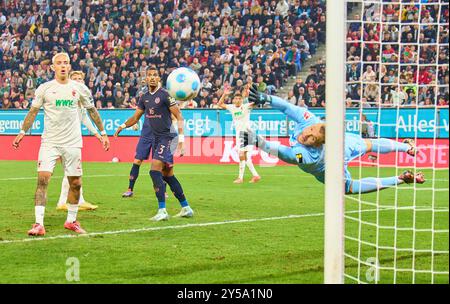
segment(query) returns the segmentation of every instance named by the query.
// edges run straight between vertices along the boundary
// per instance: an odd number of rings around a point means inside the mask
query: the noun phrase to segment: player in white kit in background
[[[242,184],[246,165],[251,172],[252,176],[250,183],[257,183],[261,178],[255,169],[251,159],[252,155],[253,147],[252,145],[242,146],[243,140],[241,136],[250,126],[250,113],[253,107],[253,103],[243,103],[245,97],[239,92],[235,92],[232,103],[228,105],[224,103],[226,99],[231,93],[231,87],[225,86],[223,94],[219,101],[218,106],[223,109],[227,109],[232,115],[236,133],[235,137],[236,141],[236,147],[238,151],[240,160],[239,165],[239,173],[238,178],[233,182],[236,184]]]
[[[45,208],[47,201],[47,191],[49,182],[57,160],[61,158],[65,174],[68,178],[70,186],[68,197],[68,215],[64,227],[77,233],[87,233],[76,219],[80,194],[82,170],[81,163],[81,156],[82,140],[80,122],[80,118],[78,114],[79,101],[87,111],[90,117],[102,134],[102,143],[105,151],[109,150],[110,143],[105,131],[99,114],[94,105],[92,95],[88,87],[81,83],[68,79],[71,68],[69,55],[65,53],[59,53],[53,56],[51,68],[55,73],[55,79],[40,85],[37,89],[29,112],[25,118],[20,132],[13,142],[14,148],[18,148],[26,133],[32,125],[41,107],[44,111],[44,129],[41,139],[38,161],[38,181],[35,196],[35,223],[27,234],[31,236],[40,236],[45,235],[44,220]]]
[[[83,125],[86,126],[90,133],[94,134],[94,136],[102,143],[102,138],[95,127],[92,123],[88,116],[86,109],[84,109],[80,102],[78,111],[80,120]],[[67,177],[68,176],[64,176],[62,180],[61,190],[59,199],[57,205],[57,210],[66,211],[68,210],[67,205],[67,200],[70,187]],[[85,201],[83,193],[83,187],[80,187],[79,211],[86,210],[97,210],[98,206]],[[81,71],[72,71],[69,75],[70,79],[84,84],[85,73]]]

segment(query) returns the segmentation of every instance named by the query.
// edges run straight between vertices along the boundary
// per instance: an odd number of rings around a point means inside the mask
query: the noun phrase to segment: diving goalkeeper
[[[278,157],[285,162],[296,165],[302,170],[313,175],[319,182],[324,183],[325,171],[324,154],[325,132],[325,124],[317,117],[305,108],[298,107],[278,97],[258,92],[256,86],[252,86],[248,99],[251,103],[263,105],[270,104],[274,109],[278,109],[297,123],[294,130],[289,139],[290,146],[284,146],[277,142],[266,141],[262,136],[256,136],[251,130],[245,131],[243,144],[254,144],[265,152]],[[382,154],[399,151],[414,156],[418,153],[413,139],[405,139],[402,143],[385,138],[375,139],[364,139],[358,135],[346,132],[345,137],[344,163],[345,171],[345,188],[347,194],[367,193],[388,188],[401,184],[415,182],[421,184],[425,182],[423,172],[418,172],[414,175],[413,171],[407,170],[398,176],[383,178],[365,178],[358,180],[353,180],[347,166],[352,160],[370,152],[380,153]]]

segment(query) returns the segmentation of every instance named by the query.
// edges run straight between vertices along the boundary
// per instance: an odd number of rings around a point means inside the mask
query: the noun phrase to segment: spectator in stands
[[[257,83],[259,93],[260,92],[265,93],[267,89],[267,85],[264,81],[263,77],[262,76],[258,76],[257,80],[256,84]]]
[[[361,80],[365,82],[376,82],[376,78],[377,74],[376,73],[371,65],[367,65],[366,70],[363,74]]]
[[[288,93],[287,99],[291,104],[296,105],[298,104],[298,100],[294,94],[294,91],[292,90],[291,89]]]
[[[293,88],[294,95],[295,95],[298,100],[299,98],[300,92],[300,88],[303,88],[303,94],[306,87],[304,83],[303,84],[303,79],[300,77],[299,76],[296,80],[296,82]]]
[[[8,109],[13,108],[13,107],[9,98],[10,97],[4,97],[2,103],[2,109]]]
[[[361,132],[361,136],[364,138],[371,138],[375,137],[375,134],[373,124],[367,117],[365,114],[361,114],[361,120],[360,124]]]
[[[345,102],[346,109],[347,108],[357,107],[356,106],[356,105],[352,100],[350,97],[348,97]]]
[[[20,1],[0,1],[0,95],[7,91],[12,105],[13,91],[22,92],[27,101],[39,84],[51,79],[50,59],[56,52],[64,50],[70,53],[73,66],[81,69],[87,74],[86,83],[100,102],[97,107],[108,107],[108,99],[115,108],[136,107],[136,99],[144,86],[142,76],[148,66],[157,66],[161,71],[163,84],[171,70],[181,66],[190,67],[197,71],[205,88],[209,91],[206,101],[208,107],[218,95],[218,89],[226,83],[238,86],[239,78],[246,86],[248,77],[256,83],[261,75],[267,91],[272,94],[284,85],[287,76],[296,76],[309,56],[314,54],[318,46],[325,43],[325,0],[277,1],[176,1],[166,0],[161,3],[154,1],[130,1],[123,5],[124,1],[109,0],[97,1],[80,1],[79,19],[75,17],[77,9],[71,6],[70,1],[35,1],[33,6],[22,5]],[[400,40],[413,48],[419,37],[420,28],[412,24],[401,26]],[[402,20],[411,21],[418,20],[418,12],[413,5],[404,5],[404,12],[394,5],[393,10],[383,5],[392,14],[400,13]],[[422,28],[424,39],[439,39],[445,43],[446,27],[438,31],[437,26]],[[316,97],[322,100],[322,88],[318,82],[326,76],[322,65],[315,70]],[[442,65],[448,64],[448,48],[440,47],[435,53],[436,61]],[[383,35],[380,29],[369,27],[364,29],[366,42]],[[381,57],[380,50],[375,47],[364,54],[364,59]],[[359,61],[360,46],[352,45],[353,50],[349,50],[354,61]],[[424,15],[424,20],[439,20],[438,12],[431,11]],[[361,17],[349,25],[355,34],[361,27]],[[365,74],[364,81],[376,78],[378,71],[374,69],[374,75]],[[389,27],[389,36],[395,36],[399,28]],[[403,50],[395,49],[396,54],[400,52],[403,61]],[[294,97],[298,96],[299,89],[294,89]],[[443,33],[439,38],[434,32]],[[120,83],[120,89],[116,88],[115,83]],[[358,74],[363,72],[358,65]],[[357,94],[357,88],[350,93]],[[200,104],[200,98],[195,103]]]
[[[288,70],[288,76],[296,77],[294,76],[298,74],[296,73],[301,70],[301,55],[296,46],[292,45],[291,47],[286,53],[284,60],[286,62]]]
[[[448,95],[447,93],[447,97],[441,96],[439,96],[438,101],[438,106],[441,107],[447,107],[449,106]]]

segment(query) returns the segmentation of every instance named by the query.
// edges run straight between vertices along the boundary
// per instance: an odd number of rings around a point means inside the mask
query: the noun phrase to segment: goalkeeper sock
[[[64,176],[63,181],[62,179],[61,191],[59,199],[57,205],[60,206],[66,204],[67,199],[69,191],[70,186],[68,181],[67,176]]]
[[[382,138],[378,139],[372,139],[370,140],[372,144],[372,152],[377,152],[382,154],[399,151],[400,152],[406,152],[411,148],[408,144],[397,142],[398,141]]]
[[[155,192],[157,199],[158,199],[159,209],[162,209],[166,207],[165,196],[165,188],[166,190],[165,184],[163,178],[162,172],[154,170],[151,170],[150,173],[151,179],[152,179]]]
[[[352,181],[352,194],[365,193],[373,192],[379,190],[395,186],[404,182],[396,176],[392,177],[384,178],[365,178],[360,180],[356,180]]]
[[[139,175],[139,173],[140,165],[135,164],[134,163],[130,172],[129,183],[129,188],[132,192],[133,191],[134,185]]]
[[[167,176],[163,178],[166,181],[174,195],[178,200],[180,204],[182,207],[186,207],[189,205],[184,194],[182,187],[178,180],[175,176]]]
[[[239,179],[243,179],[245,170],[245,166],[246,164],[245,160],[240,160],[239,167]]]
[[[259,176],[254,167],[253,162],[252,164],[252,159],[249,157],[246,162],[247,166],[251,172],[253,176]]]

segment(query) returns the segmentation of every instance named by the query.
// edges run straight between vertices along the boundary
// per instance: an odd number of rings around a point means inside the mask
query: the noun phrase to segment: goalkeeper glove
[[[271,103],[271,96],[260,92],[258,91],[257,86],[256,84],[253,84],[250,89],[249,95],[248,98],[249,102],[253,103],[257,105],[263,105],[266,103]]]
[[[254,131],[253,131],[249,129],[249,130],[242,132],[240,137],[242,140],[241,144],[241,148],[242,148],[249,145],[254,145],[261,148],[264,144],[265,143],[265,139],[261,136],[257,136]]]

